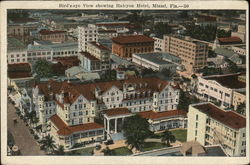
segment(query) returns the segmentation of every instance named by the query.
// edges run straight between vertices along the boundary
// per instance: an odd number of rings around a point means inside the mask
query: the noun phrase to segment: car
[[[105,143],[105,145],[109,145],[114,144],[113,140],[107,140]]]
[[[99,144],[95,146],[96,151],[97,150],[100,150],[101,148],[101,144],[100,146]]]

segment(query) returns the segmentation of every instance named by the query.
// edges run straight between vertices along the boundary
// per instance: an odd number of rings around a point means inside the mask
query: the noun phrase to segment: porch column
[[[104,129],[106,130],[107,129],[106,126],[106,118],[104,116]]]
[[[109,120],[109,119],[107,119],[107,132],[109,135],[110,131],[109,125],[110,127],[109,123],[110,125]]]
[[[115,118],[115,133],[117,133],[117,118]]]
[[[125,118],[123,116],[122,120],[122,124],[123,126],[124,120]]]

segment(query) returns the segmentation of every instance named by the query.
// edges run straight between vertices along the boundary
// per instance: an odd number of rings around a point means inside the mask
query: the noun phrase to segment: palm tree
[[[57,150],[54,151],[55,155],[65,155],[64,146],[60,145],[57,149]]]
[[[149,125],[146,119],[143,118],[138,115],[137,115],[127,118],[124,122],[123,127],[124,135],[126,138],[126,142],[130,147],[131,145],[131,151],[134,147],[135,148],[140,151],[141,150],[144,143],[144,141],[151,133],[149,129]]]
[[[56,147],[55,142],[53,139],[54,138],[49,135],[45,137],[40,141],[41,147],[39,147],[43,150],[44,150],[48,153],[53,153]]]
[[[170,141],[172,143],[176,141],[176,139],[174,135],[172,134],[173,133],[168,130],[166,130],[163,134],[161,139],[163,143],[164,142],[167,141],[167,145],[169,148],[170,145]]]

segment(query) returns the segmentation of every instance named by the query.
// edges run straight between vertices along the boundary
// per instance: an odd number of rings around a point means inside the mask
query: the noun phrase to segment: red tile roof
[[[80,52],[80,54],[84,56],[90,60],[93,61],[101,61],[99,59],[87,52]]]
[[[242,41],[239,37],[235,37],[234,36],[230,37],[218,38],[219,42],[223,44],[237,44],[238,42],[238,44],[242,43]]]
[[[80,125],[69,126],[56,114],[54,115],[50,118],[50,119],[53,124],[59,129],[57,132],[59,135],[70,135],[74,133],[79,132],[93,130],[98,129],[102,129],[104,128],[103,125],[98,124],[93,122],[94,123],[78,124]]]
[[[55,34],[62,33],[66,33],[66,31],[60,31],[58,30],[52,31],[44,29],[42,30],[40,30],[39,33],[43,35]]]
[[[28,63],[19,63],[15,64],[8,64],[8,77],[12,79],[21,78],[23,78],[32,77],[31,68],[30,64]]]
[[[105,50],[111,50],[109,48],[99,43],[95,42],[90,42],[91,44],[100,49]]]
[[[58,93],[62,91],[68,95],[66,96],[70,98],[68,100],[70,104],[74,103],[77,98],[81,95],[83,95],[86,99],[91,100],[96,100],[94,92],[96,88],[99,88],[101,94],[109,89],[114,86],[121,90],[123,90],[123,86],[136,85],[135,91],[137,92],[150,91],[151,95],[154,91],[162,91],[168,84],[168,82],[160,79],[158,78],[146,77],[148,78],[137,78],[122,80],[118,80],[106,82],[91,83],[85,84],[76,83],[58,82],[60,84],[54,84],[56,85],[55,89],[59,89],[54,92]],[[45,92],[48,92],[46,86],[44,86],[45,90],[43,92],[47,95],[49,95]]]
[[[80,61],[77,56],[69,56],[65,57],[56,57],[52,59],[55,61],[57,61],[62,64],[62,65],[67,67],[68,68],[74,66],[78,66],[80,62]]]
[[[25,78],[32,77],[32,74],[28,72],[8,72],[8,77],[12,79]]]
[[[143,35],[132,35],[128,36],[120,36],[113,38],[112,37],[112,41],[120,44],[137,43],[148,42],[154,42],[154,39],[150,37]]]
[[[103,111],[107,116],[116,116],[128,114],[133,114],[127,109],[129,108],[112,108],[114,109],[110,109]]]
[[[193,105],[194,108],[198,109],[209,116],[210,117],[230,127],[235,129],[244,128],[246,127],[246,118],[239,114],[233,111],[229,111],[229,110],[226,111],[221,109],[214,105],[210,103],[207,103],[203,104]]]
[[[117,33],[117,31],[115,30],[98,30],[98,33]]]
[[[144,118],[148,119],[155,120],[163,118],[168,118],[172,117],[181,116],[186,117],[187,113],[186,111],[182,110],[171,110],[163,112],[157,112],[150,110],[152,111],[139,112],[139,115]]]

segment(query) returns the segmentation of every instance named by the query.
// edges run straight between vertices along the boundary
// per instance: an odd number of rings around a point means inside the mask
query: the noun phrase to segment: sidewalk
[[[8,103],[7,114],[7,127],[8,129],[12,134],[14,138],[15,143],[17,143],[14,145],[17,145],[21,152],[21,155],[46,155],[44,151],[41,151],[39,146],[36,141],[30,133],[29,131],[29,127],[27,127],[25,123],[21,120],[17,114],[16,114],[14,106],[12,104]],[[15,124],[14,125],[13,119],[17,119],[17,123]]]

